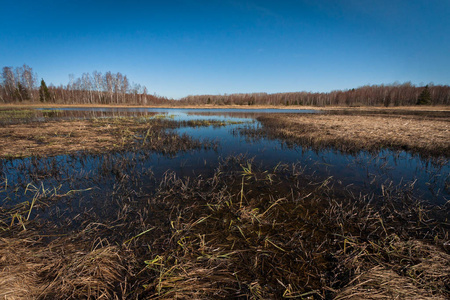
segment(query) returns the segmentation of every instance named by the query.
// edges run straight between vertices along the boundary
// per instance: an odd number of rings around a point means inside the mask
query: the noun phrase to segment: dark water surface
[[[330,179],[335,188],[344,188],[357,195],[371,193],[379,194],[388,186],[403,186],[411,188],[416,196],[436,204],[445,204],[450,198],[449,184],[450,164],[446,159],[423,160],[419,157],[406,152],[396,152],[384,150],[374,154],[363,151],[357,154],[347,154],[328,149],[315,151],[299,146],[289,147],[279,140],[246,136],[239,129],[244,127],[257,128],[262,126],[255,118],[268,113],[318,113],[312,110],[290,110],[270,109],[266,110],[240,109],[158,109],[136,108],[61,108],[51,110],[45,109],[45,119],[96,118],[130,116],[154,116],[158,115],[175,120],[207,120],[232,121],[227,126],[185,127],[174,130],[180,134],[186,134],[196,139],[215,139],[219,145],[218,149],[186,151],[171,155],[148,152],[134,152],[107,153],[100,155],[65,155],[47,158],[31,158],[0,161],[0,205],[16,205],[24,201],[32,201],[36,194],[52,196],[69,193],[78,196],[72,196],[73,216],[92,206],[95,210],[95,202],[104,197],[114,197],[119,190],[137,191],[142,194],[151,193],[155,183],[154,178],[161,178],[168,170],[175,171],[178,176],[211,175],[222,160],[231,155],[245,155],[254,164],[270,170],[280,163],[299,164],[307,175],[314,175],[318,181]],[[61,203],[61,211],[69,203]],[[124,188],[124,181],[129,186]],[[53,213],[54,219],[59,216]]]

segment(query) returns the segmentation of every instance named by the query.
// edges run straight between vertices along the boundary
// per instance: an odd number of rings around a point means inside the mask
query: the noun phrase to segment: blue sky
[[[325,92],[338,89],[347,89],[364,85],[411,81],[415,85],[433,82],[437,84],[450,84],[450,0],[354,0],[318,1],[310,0],[284,1],[190,0],[162,1],[67,1],[0,1],[2,16],[0,21],[0,67],[28,65],[49,84],[68,84],[70,73],[78,77],[84,72],[101,71],[120,72],[127,75],[131,81],[145,85],[151,93],[173,98],[196,94],[216,94],[248,92],[279,92],[312,91]]]

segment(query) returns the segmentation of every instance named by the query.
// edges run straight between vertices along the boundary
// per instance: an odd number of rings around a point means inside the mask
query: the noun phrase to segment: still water
[[[248,136],[239,129],[246,128],[260,128],[261,124],[255,118],[268,113],[321,113],[313,110],[293,110],[271,109],[264,110],[244,109],[158,109],[136,108],[59,108],[51,110],[44,109],[40,119],[106,118],[126,116],[149,116],[162,115],[176,121],[201,120],[232,121],[227,126],[183,127],[174,130],[180,134],[186,134],[196,139],[206,139],[218,141],[218,149],[209,149],[193,150],[170,155],[143,152],[131,153],[108,153],[100,155],[64,155],[47,158],[32,158],[9,160],[1,160],[0,205],[15,205],[28,199],[37,190],[43,193],[63,194],[73,190],[81,191],[76,201],[79,210],[74,209],[74,214],[92,205],[102,197],[114,195],[124,178],[130,178],[133,189],[150,193],[153,187],[150,178],[161,178],[167,171],[174,171],[180,177],[201,175],[206,177],[212,174],[222,160],[231,155],[245,155],[252,163],[268,170],[280,163],[297,164],[303,168],[306,175],[313,176],[318,181],[329,179],[335,188],[341,188],[356,194],[380,194],[382,190],[388,186],[409,187],[417,197],[439,205],[446,203],[450,198],[449,184],[450,164],[447,159],[426,160],[406,152],[397,152],[386,150],[375,153],[360,152],[356,154],[347,154],[331,149],[316,151],[300,146],[287,146],[281,140]],[[121,175],[117,175],[118,168]]]

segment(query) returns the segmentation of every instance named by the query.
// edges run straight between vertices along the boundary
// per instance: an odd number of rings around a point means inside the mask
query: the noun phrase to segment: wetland
[[[396,297],[411,299],[447,299],[450,295],[450,222],[450,111],[391,111],[272,109],[198,109],[61,107],[57,108],[3,109],[0,115],[0,298],[77,299],[81,298],[110,299],[236,298],[265,299],[295,298],[304,299],[372,299]]]

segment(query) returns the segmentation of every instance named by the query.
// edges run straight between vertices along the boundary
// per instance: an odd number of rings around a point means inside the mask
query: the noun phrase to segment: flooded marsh
[[[64,299],[95,298],[113,299],[234,298],[269,299],[288,298],[311,299],[356,299],[360,297],[443,299],[450,297],[450,242],[448,217],[450,213],[450,178],[448,118],[413,117],[429,130],[428,142],[406,147],[375,140],[365,134],[364,144],[349,128],[329,122],[347,116],[340,114],[332,115],[309,110],[248,110],[59,108],[52,110],[30,110],[4,113],[5,118],[0,117],[0,298]],[[397,139],[415,141],[407,136],[407,129],[416,130],[415,126],[397,127],[409,117],[389,115]],[[373,131],[374,118],[359,114],[359,129]]]
[[[276,116],[261,116],[258,120],[263,123],[265,132],[269,132],[284,139],[293,141],[299,144],[312,146],[319,148],[329,146],[348,152],[357,152],[361,150],[378,150],[382,149],[405,150],[420,154],[427,157],[432,156],[450,156],[450,113],[446,112],[440,114],[432,113],[395,115],[370,114],[366,113],[358,114],[354,112],[346,114],[338,113],[332,113],[319,115],[293,115],[280,117]]]

